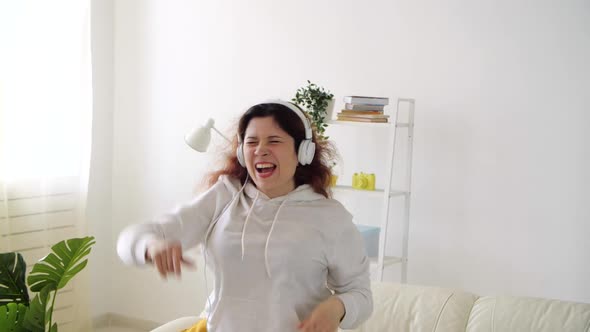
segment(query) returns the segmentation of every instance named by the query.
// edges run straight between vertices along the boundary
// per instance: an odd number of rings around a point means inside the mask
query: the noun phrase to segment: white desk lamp
[[[210,142],[211,138],[211,129],[215,130],[218,134],[231,144],[231,141],[218,130],[214,126],[214,119],[209,118],[205,125],[194,129],[185,136],[185,142],[192,148],[197,151],[202,152],[206,152]]]

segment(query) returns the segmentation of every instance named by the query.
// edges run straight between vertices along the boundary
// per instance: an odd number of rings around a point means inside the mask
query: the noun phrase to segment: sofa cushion
[[[590,304],[567,302],[555,300],[504,296],[506,297],[482,297],[475,302],[467,327],[467,332],[517,331],[522,332],[530,331],[541,332],[567,331],[586,332],[590,327]]]
[[[470,310],[478,297],[472,294],[458,290],[406,285],[373,282],[372,286],[374,303],[374,309],[371,318],[359,328],[353,331],[361,332],[412,331],[444,332],[451,331],[464,331],[468,321]]]

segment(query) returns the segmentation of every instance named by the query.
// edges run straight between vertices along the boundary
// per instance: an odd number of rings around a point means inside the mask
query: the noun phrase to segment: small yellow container
[[[330,186],[334,187],[335,186],[336,186],[338,178],[338,175],[336,175],[332,174],[330,180]]]

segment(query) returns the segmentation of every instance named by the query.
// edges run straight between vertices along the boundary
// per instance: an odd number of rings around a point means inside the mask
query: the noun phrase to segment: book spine
[[[381,105],[372,105],[358,104],[346,103],[345,105],[345,109],[349,110],[368,111],[383,111],[385,106]]]
[[[359,104],[370,105],[383,106],[388,105],[388,98],[373,97],[353,96],[346,96],[344,97],[344,101],[345,103],[354,104]]]
[[[340,114],[340,113],[336,115],[342,117],[356,118],[373,119],[387,119],[390,117],[387,115],[365,115],[347,114]]]
[[[337,120],[345,121],[364,122],[386,123],[388,122],[388,118],[371,118],[355,117],[343,116],[337,115]]]
[[[385,113],[382,111],[368,111],[370,110],[365,111],[351,110],[347,109],[343,109],[340,113],[347,115],[382,115]]]

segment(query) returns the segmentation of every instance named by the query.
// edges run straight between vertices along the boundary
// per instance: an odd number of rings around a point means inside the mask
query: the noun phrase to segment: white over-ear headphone
[[[305,129],[305,139],[301,141],[298,151],[298,160],[301,165],[307,165],[311,163],[315,154],[315,144],[312,140],[312,132],[311,125],[308,118],[307,118],[299,107],[292,103],[280,100],[269,100],[258,104],[279,104],[288,108],[297,114],[303,122]],[[238,133],[238,138],[239,144],[236,153],[238,161],[242,167],[246,167],[243,151],[243,143]]]

